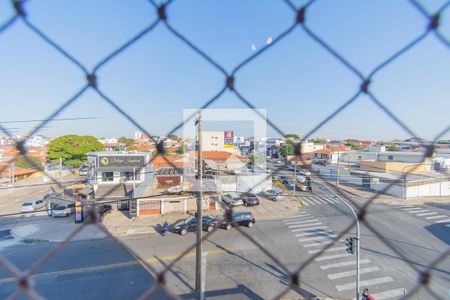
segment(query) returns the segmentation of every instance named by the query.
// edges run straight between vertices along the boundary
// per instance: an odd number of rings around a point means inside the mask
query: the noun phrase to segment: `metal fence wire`
[[[65,49],[29,20],[28,16],[34,12],[26,10],[29,1],[15,0],[11,2],[15,13],[0,26],[0,39],[5,32],[20,22],[52,48],[62,55],[77,68],[81,69],[86,78],[77,92],[66,99],[48,117],[32,130],[27,136],[31,136],[36,134],[89,90],[95,91],[101,98],[141,131],[151,137],[150,131],[133,118],[101,89],[97,83],[97,72],[106,65],[159,26],[165,27],[168,34],[173,35],[223,75],[223,85],[197,112],[207,108],[220,99],[227,90],[234,93],[240,101],[260,116],[280,135],[286,136],[280,127],[257,111],[254,104],[236,88],[235,83],[240,71],[250,64],[258,57],[275,45],[283,42],[286,37],[296,30],[302,30],[312,40],[325,50],[348,70],[360,79],[360,85],[355,93],[332,113],[320,122],[304,136],[303,141],[307,139],[344,110],[365,96],[378,107],[401,128],[414,138],[419,138],[411,128],[404,123],[377,98],[371,88],[371,79],[412,48],[417,47],[428,35],[434,35],[442,46],[450,50],[450,41],[439,31],[441,14],[450,6],[449,0],[431,15],[420,3],[414,0],[407,1],[423,17],[424,31],[392,55],[380,63],[366,75],[309,27],[307,14],[310,7],[321,0],[311,0],[299,8],[288,0],[283,1],[292,11],[292,24],[277,36],[268,44],[243,60],[229,71],[190,40],[171,24],[170,8],[174,1],[166,1],[160,4],[152,0],[148,1],[157,13],[157,17],[138,33],[118,48],[107,55],[91,69],[70,54],[70,49]],[[145,299],[150,298],[160,289],[164,289],[169,297],[178,298],[166,286],[166,275],[178,261],[196,247],[197,243],[191,245],[161,271],[157,270],[136,253],[108,231],[100,221],[96,206],[92,205],[87,208],[88,213],[84,223],[71,232],[64,241],[59,243],[49,252],[38,260],[27,270],[20,269],[4,257],[0,256],[0,265],[17,279],[17,290],[8,298],[15,299],[24,293],[34,300],[43,298],[35,289],[32,276],[76,235],[89,225],[97,227],[143,264],[157,280],[140,298]],[[372,202],[391,187],[395,180],[383,190],[378,192],[362,206],[354,202],[333,186],[328,186],[356,207],[359,221],[417,273],[417,278],[410,288],[405,298],[411,298],[421,289],[425,289],[436,299],[441,299],[429,286],[432,279],[433,268],[450,256],[450,247],[421,270],[408,258],[396,248],[367,219],[368,209]],[[274,298],[280,299],[291,290],[299,290],[302,271],[326,250],[341,239],[355,227],[356,221],[352,223],[320,251],[311,257],[292,272],[274,255],[237,226],[237,231],[254,244],[288,275],[289,285]],[[450,130],[450,124],[437,134],[433,141],[423,143],[424,152],[422,162],[433,155],[434,144]],[[36,168],[47,172],[27,157],[28,151],[23,141],[16,141],[16,147],[20,154],[10,161],[10,163],[22,157]],[[171,163],[165,156],[164,141],[154,141],[157,151],[157,156],[161,156]],[[165,136],[170,135],[192,120],[196,114],[192,114],[187,120],[176,125]],[[303,158],[300,145],[295,145],[294,153],[301,162]],[[63,184],[51,175],[46,173],[52,182],[62,188]],[[6,135],[13,138],[12,134],[0,123],[0,130]],[[232,208],[225,208],[225,217],[231,221]],[[204,235],[202,241],[214,234],[215,230]]]

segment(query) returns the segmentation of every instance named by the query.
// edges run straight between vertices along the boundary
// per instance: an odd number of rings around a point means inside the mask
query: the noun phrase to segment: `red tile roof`
[[[322,149],[318,150],[315,150],[314,153],[321,154],[327,154],[327,155],[333,152],[331,149]]]
[[[218,161],[225,161],[231,158],[232,157],[241,160],[245,160],[245,158],[239,155],[231,153],[224,151],[202,151],[203,158],[206,159]],[[197,156],[197,151],[190,151],[189,153],[189,157],[194,158],[198,157]]]

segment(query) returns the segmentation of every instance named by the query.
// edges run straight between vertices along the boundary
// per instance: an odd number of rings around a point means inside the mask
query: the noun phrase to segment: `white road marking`
[[[315,219],[311,219],[299,221],[288,222],[284,224],[288,225],[297,224],[302,224],[314,222],[318,222],[320,220],[313,218]]]
[[[327,275],[330,280],[333,280],[341,278],[348,277],[352,276],[356,274],[356,270],[350,270],[352,271],[348,271],[331,274]],[[375,267],[361,268],[360,270],[360,274],[364,274],[379,271],[380,269],[379,267],[373,266]]]
[[[434,219],[444,218],[448,217],[444,215],[440,215],[438,216],[426,217],[426,219]]]
[[[344,250],[348,247],[345,246],[341,246],[343,247],[332,247],[324,251],[325,252],[331,252]],[[309,250],[308,253],[312,254],[317,253],[321,251],[321,249],[317,249],[315,250]]]
[[[349,261],[337,263],[327,265],[319,266],[322,270],[326,270],[334,268],[349,266],[354,265],[356,264],[355,260],[351,259],[353,260]],[[370,263],[370,260],[368,259],[361,259],[360,262],[360,264],[365,264]]]
[[[352,255],[348,253],[340,253],[342,254],[337,254],[325,256],[321,256],[314,259],[316,261],[321,261],[333,259],[345,257],[348,257]]]
[[[309,238],[304,238],[298,240],[301,242],[312,241],[326,239],[331,239],[335,237],[337,237],[337,235],[330,235],[326,236],[322,236]]]
[[[450,222],[450,219],[446,219],[442,220],[436,220],[435,223],[443,223]]]
[[[309,199],[311,202],[314,202],[318,204],[321,204],[321,202],[319,202],[319,201],[314,198],[316,197],[313,197]]]
[[[303,231],[312,230],[321,229],[325,229],[328,227],[326,226],[315,226],[313,227],[301,228],[290,230],[293,232]],[[319,225],[323,223],[318,223],[316,224],[307,224],[310,225]]]
[[[429,212],[431,213],[421,213],[416,215],[419,216],[424,216],[431,215],[435,215],[438,213],[434,212]]]
[[[373,285],[391,282],[395,281],[394,280],[392,277],[388,276],[386,277],[384,277],[376,278],[368,280],[360,281],[360,286],[364,286],[364,287]],[[339,291],[341,291],[350,290],[355,288],[356,284],[355,282],[351,282],[346,284],[336,285],[336,289]]]
[[[411,208],[403,208],[402,210],[408,211],[415,210],[419,210],[423,208],[413,207],[409,207]]]
[[[427,212],[430,210],[426,209],[425,210],[421,209],[423,210],[409,211],[409,213],[413,213],[415,214],[418,213]]]
[[[304,205],[309,206],[310,204],[306,201],[307,200],[302,198],[303,204],[306,204]]]
[[[293,219],[302,218],[310,216],[312,216],[308,213],[304,213],[294,216],[288,217],[284,220],[282,221],[286,222],[291,221]]]
[[[334,197],[330,197],[329,200],[333,203],[339,203],[337,204],[342,203]]]
[[[328,204],[329,203],[333,204],[331,203],[333,203],[328,197],[324,196],[316,196],[321,199],[323,200],[321,201],[326,201],[324,202]]]
[[[372,294],[373,297],[378,300],[390,299],[396,297],[405,295],[405,290],[404,288],[401,288],[397,289],[391,290],[380,292],[381,293]],[[353,298],[353,300],[356,300],[356,298]]]
[[[311,232],[299,233],[301,234],[295,234],[296,237],[309,236],[322,236],[327,235],[329,236],[332,232],[320,230],[315,230]]]

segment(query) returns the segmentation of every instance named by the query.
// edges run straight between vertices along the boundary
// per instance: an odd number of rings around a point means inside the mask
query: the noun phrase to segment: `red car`
[[[246,193],[245,195],[244,193],[242,200],[243,198],[243,205],[246,206],[255,206],[260,204],[260,202],[258,198],[255,194],[251,193]]]

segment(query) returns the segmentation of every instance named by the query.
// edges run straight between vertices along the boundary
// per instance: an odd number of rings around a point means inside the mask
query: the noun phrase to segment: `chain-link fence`
[[[449,1],[430,15],[417,0],[406,1],[423,17],[424,30],[403,47],[380,63],[367,74],[361,71],[308,25],[308,11],[317,1],[312,0],[299,7],[287,0],[282,2],[292,10],[292,22],[286,29],[273,38],[271,42],[241,61],[230,71],[200,48],[171,23],[170,9],[174,1],[166,1],[160,4],[150,0],[149,5],[153,6],[157,16],[154,20],[150,20],[149,25],[122,45],[107,55],[90,69],[72,55],[70,49],[65,49],[28,19],[34,12],[28,9],[28,1],[15,0],[10,3],[14,8],[14,14],[0,26],[0,39],[4,33],[20,23],[42,40],[51,48],[58,52],[69,62],[84,73],[85,81],[76,93],[70,96],[26,136],[34,136],[88,91],[93,91],[112,108],[123,116],[135,127],[152,138],[151,132],[130,115],[102,90],[98,83],[97,75],[100,70],[158,27],[164,27],[167,33],[178,39],[223,76],[223,86],[186,120],[176,125],[165,136],[169,136],[181,128],[187,122],[191,122],[198,113],[220,100],[226,91],[233,93],[242,103],[264,119],[274,131],[283,136],[285,132],[272,121],[264,116],[255,108],[257,104],[246,97],[235,85],[240,72],[262,55],[276,45],[285,41],[286,37],[298,30],[303,32],[315,43],[325,50],[344,67],[359,78],[360,84],[356,93],[344,101],[339,107],[323,120],[318,121],[316,126],[301,138],[305,141],[343,111],[363,97],[367,98],[382,111],[412,138],[419,138],[412,129],[399,119],[373,92],[371,88],[372,78],[381,72],[405,53],[421,44],[429,35],[433,35],[445,49],[450,50],[450,42],[440,31],[440,22],[442,13],[450,7]],[[16,299],[23,293],[34,299],[41,298],[32,282],[32,276],[78,234],[87,226],[96,226],[142,263],[145,267],[158,280],[141,297],[141,299],[151,298],[159,289],[164,289],[167,295],[173,298],[179,298],[167,288],[166,276],[178,261],[196,248],[197,242],[191,245],[161,271],[156,270],[153,266],[127,246],[124,242],[112,235],[100,221],[96,203],[88,206],[86,220],[52,249],[37,261],[27,270],[21,270],[4,257],[0,257],[0,265],[17,279],[17,289],[9,298]],[[417,273],[416,280],[412,282],[406,298],[412,297],[423,288],[436,299],[442,299],[429,286],[433,269],[450,256],[450,248],[443,252],[423,269],[419,269],[405,254],[401,252],[367,219],[368,209],[375,199],[389,189],[395,183],[403,179],[393,180],[362,205],[355,202],[334,186],[328,186],[356,208],[358,220],[412,269]],[[356,219],[337,235],[333,241],[314,254],[292,272],[273,254],[245,231],[236,226],[236,230],[272,260],[288,277],[289,285],[274,298],[282,298],[291,290],[297,290],[301,284],[300,278],[305,269],[328,249],[352,231],[356,224]],[[66,187],[55,177],[27,157],[28,151],[24,141],[18,140],[15,145],[19,153],[9,164],[22,157],[39,170],[43,171],[52,183],[61,188]],[[422,161],[432,156],[434,151],[434,144],[450,130],[450,126],[441,130],[432,141],[422,142],[421,146],[424,150]],[[157,151],[157,157],[162,157],[175,168],[178,168],[165,157],[164,141],[153,140]],[[294,153],[298,160],[302,162],[301,144],[294,146]],[[224,217],[231,222],[233,209],[226,206]],[[216,233],[216,229],[202,236],[201,243]],[[0,131],[10,137],[14,135],[0,124]],[[111,189],[106,195],[113,193],[115,189]],[[274,175],[281,171],[280,167]],[[318,172],[318,178],[323,176]]]

